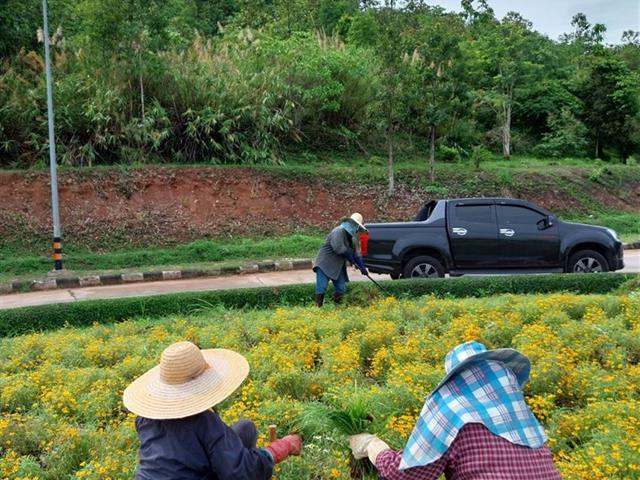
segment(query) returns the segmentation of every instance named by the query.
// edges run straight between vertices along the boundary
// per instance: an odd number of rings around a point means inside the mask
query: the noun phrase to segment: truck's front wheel
[[[436,278],[444,276],[444,268],[438,260],[430,256],[424,255],[415,257],[409,260],[404,267],[403,272],[403,278]]]
[[[597,252],[589,250],[583,250],[572,255],[569,261],[567,272],[572,273],[597,273],[609,271],[609,266],[607,261],[604,256]]]

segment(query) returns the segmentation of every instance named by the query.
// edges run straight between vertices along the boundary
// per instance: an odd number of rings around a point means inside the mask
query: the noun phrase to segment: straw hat
[[[367,231],[367,230],[363,223],[363,216],[359,213],[355,212],[357,213],[353,213],[350,217],[346,217],[341,220],[344,221],[348,221],[348,220],[352,221],[358,225],[362,230]]]
[[[178,419],[201,413],[226,399],[242,384],[249,372],[249,365],[243,356],[233,351],[224,349],[199,350],[193,343],[184,341],[172,344],[163,351],[159,365],[153,368],[132,382],[124,391],[123,402],[127,409],[140,416],[152,419]]]

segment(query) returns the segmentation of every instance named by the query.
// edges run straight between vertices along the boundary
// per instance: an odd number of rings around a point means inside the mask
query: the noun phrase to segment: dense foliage
[[[432,162],[474,158],[485,148],[509,157],[512,152],[556,156],[593,156],[626,160],[640,151],[640,45],[637,32],[627,32],[618,46],[603,45],[604,25],[590,25],[585,16],[577,13],[567,35],[556,41],[534,31],[530,22],[513,12],[498,20],[485,0],[462,0],[463,13],[452,13],[414,1],[396,7],[393,2],[358,2],[354,0],[234,1],[51,0],[50,9],[53,43],[57,140],[63,165],[170,161],[228,163],[276,162],[291,148],[357,149],[367,152],[388,151],[392,177],[395,137],[408,138]],[[46,101],[42,51],[36,33],[42,21],[40,0],[6,0],[0,10],[0,166],[29,166],[47,161]]]
[[[217,308],[196,316],[153,318],[114,325],[73,328],[0,340],[0,477],[31,479],[131,479],[138,445],[132,416],[122,407],[121,394],[127,383],[157,363],[161,351],[172,342],[187,339],[204,348],[219,347],[235,349],[247,357],[252,372],[240,391],[217,408],[228,424],[244,417],[256,421],[260,433],[259,444],[264,445],[268,425],[276,422],[280,435],[293,430],[301,431],[305,439],[304,456],[289,459],[277,468],[277,479],[350,479],[348,442],[345,433],[366,428],[399,449],[404,446],[425,397],[444,375],[444,357],[448,350],[462,341],[478,339],[490,348],[515,347],[532,359],[532,373],[524,392],[527,402],[546,428],[550,446],[563,479],[640,479],[640,340],[640,297],[634,296],[556,294],[457,300],[427,297],[414,301],[381,300],[369,306],[343,309],[292,308],[240,313]]]

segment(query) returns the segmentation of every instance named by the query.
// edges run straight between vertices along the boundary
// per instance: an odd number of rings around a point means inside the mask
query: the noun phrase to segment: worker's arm
[[[246,448],[236,433],[228,427],[216,416],[207,416],[201,431],[203,442],[208,454],[212,471],[219,480],[266,480],[271,478],[274,462],[272,456],[262,449]]]
[[[350,446],[355,459],[368,458],[374,464],[380,475],[380,477],[386,480],[436,480],[444,471],[448,461],[448,452],[438,460],[430,465],[403,470],[399,470],[402,454],[393,450],[383,441],[373,434],[363,433],[349,437]]]

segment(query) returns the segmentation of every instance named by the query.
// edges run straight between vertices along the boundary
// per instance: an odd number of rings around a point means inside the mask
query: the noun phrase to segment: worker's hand
[[[271,443],[266,449],[271,455],[276,464],[282,461],[290,455],[300,455],[302,447],[302,441],[299,435],[288,435]]]
[[[373,439],[377,438],[375,435],[367,433],[363,433],[355,435],[349,437],[349,444],[353,455],[355,459],[361,459],[367,457],[367,448],[369,444]]]
[[[362,257],[359,256],[355,258],[355,263],[357,267],[364,276],[368,276],[369,274]]]
[[[376,436],[368,433],[363,433],[355,435],[349,437],[349,444],[355,459],[360,459],[368,457],[374,465],[377,457],[379,453],[390,448],[387,444]]]

